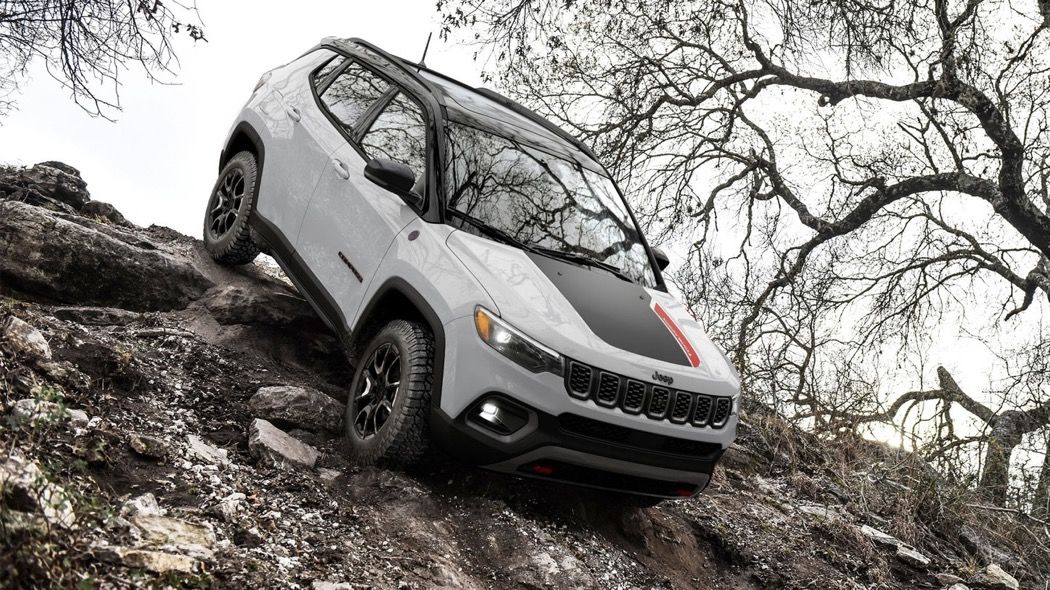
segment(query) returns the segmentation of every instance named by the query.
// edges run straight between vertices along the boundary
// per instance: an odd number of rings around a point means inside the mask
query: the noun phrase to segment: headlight
[[[549,372],[559,376],[563,375],[563,360],[560,354],[522,333],[479,305],[474,314],[475,324],[480,338],[490,346],[511,360],[534,373]]]

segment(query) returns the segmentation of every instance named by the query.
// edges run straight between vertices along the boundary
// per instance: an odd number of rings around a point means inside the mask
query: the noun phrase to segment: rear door
[[[309,129],[312,120],[323,116],[313,103],[311,86],[315,72],[327,73],[337,54],[327,50],[318,50],[274,71],[271,95],[267,97],[263,107],[270,138],[265,147],[262,177],[256,211],[279,230],[289,247],[295,243],[301,222],[316,183],[328,161],[327,152],[317,149]]]
[[[427,151],[427,124],[421,107],[406,94],[391,87],[377,106],[363,113],[349,136],[331,155],[328,167],[318,183],[305,218],[297,246],[298,252],[336,302],[344,318],[354,318],[364,293],[392,240],[418,214],[399,197],[380,188],[365,178],[363,172],[368,160],[375,157],[392,159],[409,165],[417,174],[416,191],[425,195]]]

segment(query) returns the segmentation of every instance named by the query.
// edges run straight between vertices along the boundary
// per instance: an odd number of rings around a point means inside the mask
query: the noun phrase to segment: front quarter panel
[[[473,276],[447,247],[445,243],[452,228],[442,224],[431,224],[417,218],[402,229],[390,245],[369,286],[363,301],[369,302],[380,288],[391,280],[407,283],[426,301],[442,325],[461,317],[472,315],[477,304],[492,306],[492,301]],[[356,328],[361,320],[360,314],[367,306],[367,302],[358,308],[351,327]]]

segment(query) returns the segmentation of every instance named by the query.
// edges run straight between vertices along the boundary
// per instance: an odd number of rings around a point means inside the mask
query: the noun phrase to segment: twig
[[[1045,527],[1050,526],[1050,521],[1039,519],[1023,511],[1017,509],[977,504],[966,504],[967,507],[984,510],[992,511],[1013,513],[1019,515],[1044,526]]]

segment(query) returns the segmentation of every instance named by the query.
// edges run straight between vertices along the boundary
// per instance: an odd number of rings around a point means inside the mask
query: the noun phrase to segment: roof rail
[[[410,78],[428,90],[439,104],[444,106],[444,102],[442,97],[425,78],[419,75],[418,70],[423,64],[416,64],[388,53],[377,46],[367,41],[356,37],[340,40],[346,43],[354,44],[362,47],[382,57],[400,70]],[[415,70],[408,65],[415,66]]]
[[[593,160],[600,165],[596,156],[586,144],[550,121],[513,100],[499,93],[487,88],[471,88],[477,93],[490,99],[520,115],[529,119],[569,142]],[[382,57],[429,91],[440,105],[444,106],[443,96],[423,77],[418,74],[421,69],[431,70],[423,65],[390,54],[371,43],[359,38],[350,38],[341,41],[358,45],[375,53]],[[440,73],[442,77],[454,80]],[[456,81],[467,88],[471,87]]]
[[[473,89],[478,93],[523,116],[533,121],[571,143],[596,162],[600,164],[597,158],[590,148],[583,142],[552,122],[517,102],[493,90],[481,87]]]

